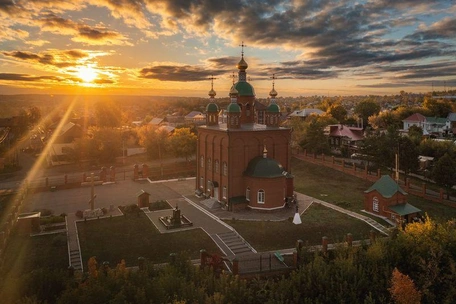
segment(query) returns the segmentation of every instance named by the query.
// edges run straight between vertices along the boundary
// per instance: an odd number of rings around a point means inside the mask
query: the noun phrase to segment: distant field
[[[328,237],[331,243],[336,242],[343,242],[347,233],[352,233],[355,240],[365,239],[369,238],[369,232],[374,228],[361,221],[318,204],[312,204],[301,217],[303,223],[297,226],[290,221],[273,222],[269,221],[251,221],[231,220],[226,222],[234,228],[258,251],[268,251],[281,249],[294,248],[297,240],[302,239],[306,245],[320,245],[323,236]]]
[[[211,253],[219,253],[218,248],[209,236],[200,229],[195,229],[172,233],[160,234],[144,213],[139,213],[139,216],[130,214],[125,217],[123,216],[83,222],[78,222],[78,231],[84,266],[86,268],[87,262],[90,257],[96,256],[99,263],[106,261],[110,262],[110,265],[115,267],[122,259],[125,259],[127,266],[137,266],[137,261],[138,257],[144,257],[148,260],[157,263],[168,262],[170,253],[186,252],[191,258],[195,259],[199,258],[199,252],[202,248]]]

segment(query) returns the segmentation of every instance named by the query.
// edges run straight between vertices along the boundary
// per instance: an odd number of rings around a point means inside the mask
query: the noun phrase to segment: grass
[[[296,191],[334,204],[346,209],[357,212],[364,209],[364,192],[374,183],[327,167],[314,164],[293,158],[292,163],[293,173],[295,176],[294,182]],[[408,195],[408,202],[425,212],[432,218],[445,221],[451,219],[456,218],[456,209],[442,204],[437,203],[412,195]],[[378,220],[375,216],[371,218]],[[382,220],[381,224],[386,224]]]
[[[247,221],[231,220],[226,222],[234,228],[258,251],[268,251],[291,248],[295,247],[297,240],[302,239],[306,245],[317,245],[321,244],[323,236],[327,236],[331,242],[343,242],[347,233],[352,233],[354,239],[357,240],[369,238],[369,233],[373,228],[362,221],[352,218],[346,215],[332,210],[318,204],[312,204],[301,217],[303,223],[297,226],[290,221],[270,222],[272,221]]]
[[[200,229],[194,229],[178,232],[163,234],[161,235],[145,214],[141,213],[137,215],[130,214],[126,216],[109,218],[84,222],[78,222],[78,230],[84,266],[86,265],[89,258],[95,255],[99,263],[107,261],[114,266],[118,264],[122,259],[125,259],[127,266],[136,266],[138,257],[144,257],[150,261],[157,263],[168,262],[170,253],[186,252],[193,259],[199,258],[199,250],[204,249],[210,253],[219,253],[219,249],[208,235]]]
[[[33,271],[40,269],[53,270],[66,270],[68,266],[68,255],[66,237],[65,233],[30,237],[28,236],[22,236],[15,234],[10,238],[5,252],[3,266],[0,272],[0,302],[5,303],[10,303],[10,297],[15,298],[20,295],[20,291],[25,281],[24,278]]]

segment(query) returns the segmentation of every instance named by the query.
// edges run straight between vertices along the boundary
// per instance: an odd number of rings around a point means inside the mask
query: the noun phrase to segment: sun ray
[[[98,71],[91,65],[86,65],[84,66],[79,66],[77,69],[77,76],[85,83],[92,83],[98,76]]]

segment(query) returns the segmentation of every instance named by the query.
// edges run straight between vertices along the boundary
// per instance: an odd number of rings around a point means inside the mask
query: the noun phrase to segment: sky
[[[243,50],[245,60],[248,64],[247,75],[259,98],[266,98],[272,87],[272,75],[276,76],[275,87],[279,97],[324,95],[329,96],[374,94],[379,95],[397,94],[402,90],[415,93],[456,88],[456,0],[253,0],[0,0],[0,94],[91,94],[189,96],[207,97],[213,74],[213,85],[218,97],[227,97]]]

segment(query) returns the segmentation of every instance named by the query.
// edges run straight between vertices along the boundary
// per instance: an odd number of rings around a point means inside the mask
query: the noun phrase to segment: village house
[[[407,202],[408,194],[388,175],[383,175],[380,179],[375,182],[368,190],[364,191],[364,210],[377,216],[388,218],[397,224],[409,223],[420,217],[421,210],[415,207]]]

